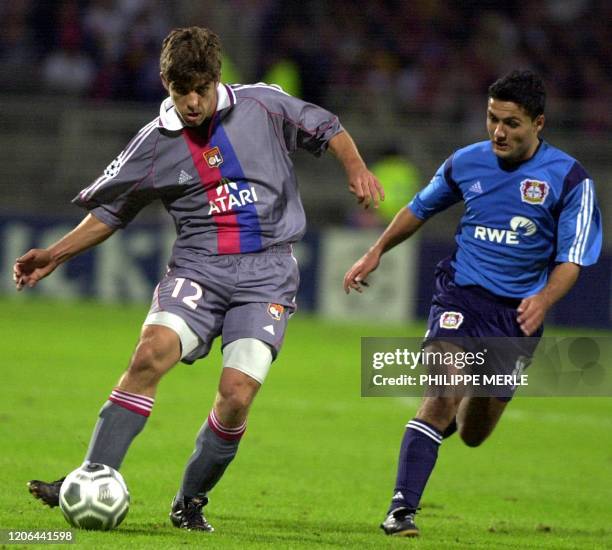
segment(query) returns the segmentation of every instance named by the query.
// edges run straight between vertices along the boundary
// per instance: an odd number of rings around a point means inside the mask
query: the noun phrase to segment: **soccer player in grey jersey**
[[[218,37],[206,28],[193,27],[173,30],[163,42],[160,62],[162,81],[170,96],[162,103],[159,117],[141,129],[125,149],[92,184],[72,201],[90,212],[76,228],[47,249],[32,249],[15,261],[14,278],[18,290],[36,285],[60,264],[98,244],[129,223],[144,206],[159,198],[174,220],[178,234],[166,274],[156,288],[150,310],[128,368],[102,408],[84,461],[119,468],[133,439],[142,430],[151,411],[160,379],[179,361],[189,363],[206,356],[214,339],[221,334],[224,366],[212,410],[199,433],[170,515],[173,524],[184,529],[213,531],[201,512],[208,495],[235,455],[246,426],[249,408],[282,344],[288,317],[294,310],[299,274],[290,246],[305,234],[305,218],[289,153],[303,148],[317,156],[329,148],[346,170],[349,189],[364,208],[377,205],[383,194],[380,184],[365,165],[352,139],[332,113],[286,94],[278,87],[261,84],[228,86],[220,83],[220,45]],[[29,491],[48,505],[56,506],[62,479],[51,483],[31,481]]]

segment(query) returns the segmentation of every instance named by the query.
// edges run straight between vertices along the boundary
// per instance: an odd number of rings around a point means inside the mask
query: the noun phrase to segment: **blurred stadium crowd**
[[[102,100],[158,101],[164,94],[159,82],[158,55],[160,43],[171,27],[194,24],[210,26],[220,34],[227,51],[227,80],[248,82],[267,79],[280,67],[293,76],[294,90],[306,99],[334,107],[338,105],[374,111],[382,105],[396,112],[463,123],[472,111],[482,112],[482,96],[491,81],[511,66],[530,67],[544,74],[553,106],[563,114],[562,125],[594,134],[612,130],[612,114],[606,105],[612,93],[612,3],[606,0],[410,0],[223,0],[192,1],[186,0],[21,0],[1,3],[0,12],[4,28],[0,36],[0,74],[3,90],[21,94],[46,92]]]

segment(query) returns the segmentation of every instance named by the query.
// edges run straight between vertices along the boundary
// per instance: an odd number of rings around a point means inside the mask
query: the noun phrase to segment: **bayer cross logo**
[[[536,180],[523,180],[520,184],[521,198],[522,202],[529,204],[536,205],[544,203],[549,193],[549,185],[547,182]]]
[[[462,313],[458,312],[451,311],[447,311],[441,315],[439,323],[441,328],[455,330],[459,328],[463,322],[464,318]]]

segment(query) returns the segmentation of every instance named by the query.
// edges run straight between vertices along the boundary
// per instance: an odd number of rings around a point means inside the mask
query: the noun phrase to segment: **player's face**
[[[492,143],[493,151],[500,159],[510,162],[519,162],[529,159],[535,152],[538,146],[539,140],[538,136],[544,125],[544,115],[540,115],[533,120],[522,107],[511,101],[505,101],[489,98],[487,113],[487,130]]]
[[[183,121],[187,126],[194,127],[201,125],[205,120],[210,118],[214,115],[217,105],[217,82],[195,82],[189,89],[173,82],[169,83],[162,78],[164,86],[169,93],[180,116]]]

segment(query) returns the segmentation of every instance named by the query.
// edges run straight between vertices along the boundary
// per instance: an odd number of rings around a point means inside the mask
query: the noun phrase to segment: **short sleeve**
[[[327,148],[329,140],[335,135],[341,132],[343,128],[337,116],[321,107],[292,96],[283,91],[280,87],[260,84],[252,87],[248,92],[264,105],[283,140],[288,152],[293,152],[299,149],[304,149],[316,156],[320,156]]]
[[[424,220],[462,200],[462,195],[457,184],[452,177],[452,155],[437,171],[427,186],[417,193],[408,206],[415,216],[422,220]]]
[[[560,263],[565,262],[571,262],[583,266],[592,265],[598,260],[602,245],[602,229],[601,214],[597,204],[593,180],[587,177],[567,192],[563,200],[562,208],[559,216],[557,232],[557,252],[555,261]]]
[[[71,202],[86,209],[101,221],[113,228],[121,228],[126,226],[136,215],[141,209],[157,197],[156,191],[153,184],[153,166],[155,146],[159,135],[156,120],[142,129],[128,144],[126,148],[107,166],[102,175],[95,180],[91,185],[81,191]]]

